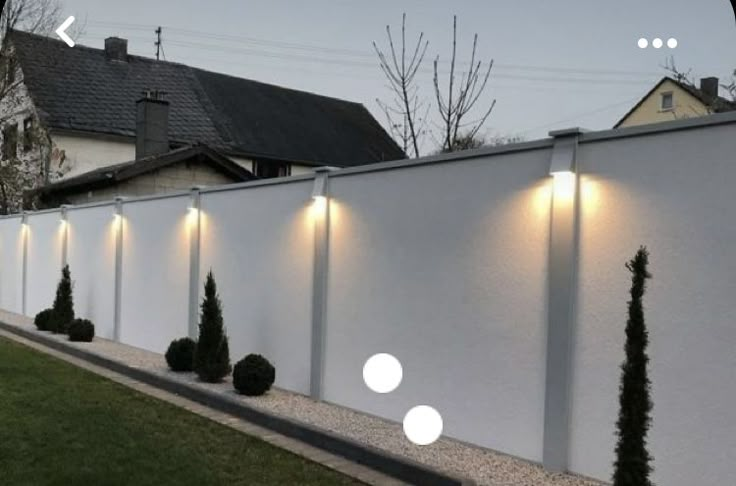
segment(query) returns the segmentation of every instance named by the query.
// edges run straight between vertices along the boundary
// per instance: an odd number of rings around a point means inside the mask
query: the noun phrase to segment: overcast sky
[[[79,43],[101,48],[105,37],[115,35],[127,38],[131,54],[154,56],[155,26],[162,25],[165,59],[211,70],[364,103],[383,124],[385,120],[374,99],[390,97],[372,49],[373,39],[384,45],[386,23],[399,29],[402,12],[407,12],[409,39],[423,31],[431,43],[420,79],[422,94],[433,101],[431,60],[439,53],[441,61],[448,61],[454,13],[458,16],[460,62],[466,62],[474,32],[479,34],[479,55],[496,60],[491,83],[483,101],[488,104],[496,97],[498,106],[487,123],[486,135],[521,135],[528,139],[545,137],[549,130],[574,126],[596,129],[610,128],[664,73],[661,67],[671,54],[681,69],[691,69],[694,77],[714,75],[726,79],[736,67],[736,24],[729,0],[447,0],[211,0],[207,2],[191,0],[65,0],[65,13],[86,21],[86,30]],[[636,42],[642,37],[677,38],[678,48],[640,49]],[[432,150],[432,141],[426,142],[424,152]]]

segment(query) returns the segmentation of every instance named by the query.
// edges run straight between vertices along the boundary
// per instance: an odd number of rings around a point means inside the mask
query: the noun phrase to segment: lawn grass
[[[0,482],[3,486],[26,485],[92,486],[105,485],[325,485],[360,484],[346,476],[227,427],[135,391],[87,371],[0,337]]]

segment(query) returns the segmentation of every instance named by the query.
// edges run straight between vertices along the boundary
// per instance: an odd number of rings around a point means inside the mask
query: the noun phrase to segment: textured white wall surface
[[[596,477],[611,478],[617,399],[630,276],[624,265],[642,244],[650,249],[651,278],[644,300],[646,319],[651,336],[650,363],[654,408],[650,440],[656,484],[713,486],[736,484],[736,469],[732,466],[736,451],[736,350],[736,200],[734,189],[736,181],[736,139],[733,125],[582,145],[580,151],[582,208],[579,288],[571,428],[571,470]]]
[[[250,353],[262,353],[276,365],[276,385],[303,393],[309,392],[313,223],[310,213],[312,181],[250,189],[246,191],[228,191],[202,195],[202,240],[200,277],[203,283],[208,271],[212,269],[216,279],[224,308],[224,318],[230,340],[230,350],[233,363]]]
[[[52,307],[54,301],[57,285],[61,277],[61,253],[63,236],[62,225],[59,213],[46,213],[48,214],[29,215],[28,220],[27,306],[26,313],[32,317],[42,310]]]
[[[113,339],[115,248],[115,224],[113,219],[114,205],[79,209],[69,209],[68,214],[69,227],[68,252],[68,260],[74,284],[75,315],[79,318],[90,319],[95,325],[95,335],[108,339]]]
[[[133,202],[123,205],[123,249],[121,339],[124,343],[161,353],[165,352],[172,339],[186,336],[188,332],[189,230],[187,219],[189,203],[188,195],[151,201]]]
[[[65,177],[73,177],[97,168],[135,160],[135,141],[127,142],[102,138],[98,139],[58,133],[52,134],[55,157],[54,162],[58,163],[61,157],[64,161],[62,167]]]
[[[4,309],[14,312],[20,313],[22,309],[22,233],[20,218],[11,218],[9,219],[0,219],[0,306]]]
[[[422,404],[433,406],[443,415],[446,435],[541,461],[544,380],[546,297],[546,264],[548,244],[550,196],[548,176],[549,150],[540,150],[499,157],[334,178],[330,179],[331,210],[325,399],[400,422],[411,407]],[[381,396],[366,388],[361,372],[366,359],[378,352],[394,354],[403,364],[403,382],[395,392]]]

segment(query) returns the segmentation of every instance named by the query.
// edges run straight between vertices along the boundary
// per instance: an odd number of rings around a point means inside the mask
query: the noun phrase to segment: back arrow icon
[[[75,20],[75,16],[69,16],[59,27],[55,32],[69,47],[75,47],[75,42],[67,35],[66,30]]]

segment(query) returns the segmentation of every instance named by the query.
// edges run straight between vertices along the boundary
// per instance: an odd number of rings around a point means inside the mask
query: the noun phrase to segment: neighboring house
[[[157,149],[156,155],[200,143],[230,159],[257,177],[264,178],[306,173],[318,166],[346,167],[405,158],[405,154],[361,104],[206,71],[176,63],[129,55],[126,39],[106,38],[104,50],[78,45],[71,48],[61,41],[19,31],[11,30],[6,37],[12,61],[4,74],[17,80],[14,95],[0,101],[3,161],[15,157],[37,166],[31,172],[44,175],[46,182],[80,175],[106,166],[134,161],[143,155],[136,153],[136,133],[141,129],[136,102],[147,95],[167,104],[167,131],[163,134],[165,147]]]
[[[699,88],[669,77],[664,77],[628,112],[618,122],[613,128],[617,128],[670,121],[677,119],[705,116],[714,113],[736,110],[736,103],[725,98],[719,96],[719,78],[711,77],[701,79]]]
[[[81,204],[93,202],[111,200],[118,196],[131,197],[172,192],[199,186],[220,185],[239,182],[245,182],[256,178],[252,173],[238,164],[203,145],[197,145],[170,151],[115,165],[93,170],[74,177],[68,177],[37,189],[33,193],[45,207],[53,207],[65,204]]]

